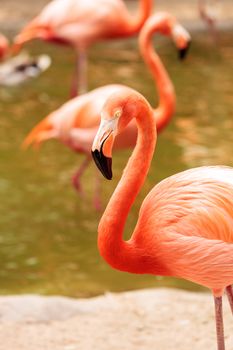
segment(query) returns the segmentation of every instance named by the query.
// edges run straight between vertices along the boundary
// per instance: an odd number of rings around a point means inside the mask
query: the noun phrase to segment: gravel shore
[[[212,297],[209,293],[195,293],[178,290],[166,289],[150,289],[116,294],[109,294],[89,299],[74,299],[62,297],[45,297],[33,295],[0,297],[0,350],[120,350],[177,350],[203,350],[216,348],[215,337],[214,309]],[[224,299],[224,314],[226,341],[226,348],[230,350],[233,346],[233,319],[226,299]]]

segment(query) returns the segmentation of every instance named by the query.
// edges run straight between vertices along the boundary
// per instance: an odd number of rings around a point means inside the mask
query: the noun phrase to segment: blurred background
[[[31,150],[23,151],[20,146],[24,138],[34,125],[68,99],[70,81],[75,57],[72,49],[49,44],[39,41],[35,41],[26,45],[25,49],[33,54],[47,53],[52,59],[52,66],[38,78],[14,87],[0,87],[0,294],[28,293],[59,294],[76,297],[96,295],[108,291],[120,291],[148,287],[166,286],[197,290],[202,288],[191,283],[176,279],[148,276],[131,275],[112,270],[100,257],[97,248],[97,228],[101,213],[97,213],[92,204],[94,165],[90,166],[84,175],[83,184],[86,194],[85,198],[80,198],[71,185],[70,177],[83,160],[83,156],[73,153],[57,141],[51,141],[44,144],[40,151]],[[154,41],[155,47],[165,65],[174,84],[177,96],[177,111],[170,124],[159,137],[156,151],[147,181],[134,206],[127,223],[126,238],[130,236],[136,222],[141,201],[152,186],[165,177],[188,168],[201,165],[222,164],[233,166],[232,152],[233,108],[232,92],[233,88],[233,5],[232,0],[219,1],[217,12],[217,41],[213,40],[206,26],[199,17],[196,0],[157,0],[155,4],[155,10],[166,10],[176,15],[179,20],[191,33],[192,43],[191,49],[185,62],[180,62],[171,39],[155,36]],[[89,52],[88,80],[90,90],[105,84],[118,83],[125,84],[139,90],[156,107],[157,95],[153,81],[138,51],[136,38],[122,40],[107,41],[93,45]],[[32,18],[37,14],[48,1],[44,0],[30,1],[0,0],[0,31],[11,38]],[[113,165],[114,179],[110,182],[101,179],[101,196],[105,207],[118,181],[131,151],[116,152]],[[127,5],[132,12],[137,10],[138,1],[128,0]]]

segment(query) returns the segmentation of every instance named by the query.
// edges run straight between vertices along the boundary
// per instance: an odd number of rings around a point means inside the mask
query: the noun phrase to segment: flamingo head
[[[163,12],[157,12],[153,15],[148,18],[141,31],[139,35],[139,44],[143,57],[148,58],[148,44],[151,45],[152,37],[154,33],[160,33],[161,35],[168,36],[172,38],[179,52],[179,56],[182,60],[185,57],[191,42],[191,37],[187,30],[177,21],[176,17],[171,14],[167,12],[161,11]]]
[[[133,90],[129,88],[125,88],[123,87],[120,91],[115,93],[109,97],[104,106],[101,113],[101,120],[100,125],[92,145],[92,155],[95,162],[97,166],[106,179],[112,180],[112,150],[115,138],[119,133],[121,133],[132,119],[135,118],[139,108],[140,108],[140,102],[145,101],[140,94]]]
[[[180,24],[177,22],[175,22],[171,29],[171,34],[179,53],[179,57],[181,60],[185,58],[189,49],[191,42],[191,37],[187,30]]]

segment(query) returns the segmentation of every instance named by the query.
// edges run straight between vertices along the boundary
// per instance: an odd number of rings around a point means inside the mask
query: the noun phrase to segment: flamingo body
[[[106,100],[113,93],[121,90],[123,86],[122,85],[112,84],[95,89],[90,92],[73,99],[64,104],[57,110],[51,113],[36,126],[29,134],[24,141],[23,145],[26,147],[32,143],[36,145],[48,139],[57,139],[74,151],[89,156],[92,144],[100,122],[100,112],[103,107]],[[116,150],[133,147],[134,146],[137,138],[137,128],[134,121],[129,124],[125,132],[118,136],[115,146]]]
[[[200,284],[221,293],[225,287],[233,282],[233,173],[233,168],[216,166],[195,168],[172,176],[164,180],[154,187],[145,199],[141,207],[136,230],[131,238],[133,243],[142,247],[146,256],[151,256],[153,260],[148,262],[148,273],[157,274],[155,257],[159,262],[160,268],[164,268],[164,274],[184,278]],[[145,265],[140,267],[145,274]]]
[[[62,0],[54,0],[47,5],[41,12],[23,31],[19,36],[22,35],[30,30],[36,29],[34,36],[46,40],[61,39],[75,47],[80,48],[85,48],[94,42],[103,39],[115,38],[134,34],[139,30],[142,23],[136,28],[132,28],[133,23],[133,19],[128,12],[122,0],[99,0],[95,1],[89,0],[84,1],[68,0],[65,2]]]
[[[71,100],[66,103],[58,109],[50,114],[35,127],[27,137],[24,142],[25,146],[31,143],[40,143],[48,139],[56,138],[68,146],[74,151],[84,153],[89,153],[96,131],[100,121],[100,117],[99,113],[103,106],[106,100],[113,92],[117,92],[121,87],[121,85],[114,84],[101,87]],[[83,148],[84,139],[87,146]],[[79,137],[83,141],[79,143]]]
[[[76,95],[77,83],[82,92],[86,92],[86,71],[87,67],[86,58],[86,52],[89,46],[96,41],[110,39],[132,36],[138,32],[149,15],[152,8],[152,0],[141,0],[139,14],[135,17],[131,16],[122,0],[65,0],[52,0],[41,12],[38,16],[27,25],[15,39],[15,48],[19,47],[27,41],[38,38],[43,40],[71,45],[80,54],[78,60],[71,91],[72,98]]]

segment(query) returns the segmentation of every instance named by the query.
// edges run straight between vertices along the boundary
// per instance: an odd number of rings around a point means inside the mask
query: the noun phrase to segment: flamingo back
[[[153,274],[169,275],[186,279],[210,288],[216,295],[220,295],[225,287],[233,283],[233,179],[233,169],[222,166],[202,167],[188,170],[165,179],[152,189],[143,202],[140,211],[138,221],[133,234],[129,242],[143,251],[144,265],[140,268],[145,272]]]
[[[143,221],[143,226],[153,227],[153,231],[164,236],[169,235],[169,233],[175,233],[186,236],[191,236],[202,237],[208,239],[216,239],[233,244],[233,172],[232,168],[216,166],[217,167],[204,167],[191,169],[174,175],[162,181],[152,189],[145,199],[140,210],[139,221]]]
[[[92,129],[98,126],[100,122],[100,112],[107,98],[114,92],[122,87],[119,85],[108,85],[97,89],[68,101],[59,108],[51,113],[38,124],[32,130],[24,140],[23,145],[26,147],[32,144],[38,144],[49,139],[56,138],[68,145],[72,149],[74,149],[74,145],[76,145],[80,139],[74,140],[74,135],[77,133],[72,133],[73,130],[79,130],[79,135],[83,135],[82,130]],[[82,145],[79,145],[78,149],[82,147]]]
[[[18,39],[31,36],[29,40],[33,38],[40,37],[45,40],[51,40],[59,38],[77,47],[87,47],[94,41],[98,39],[103,39],[120,36],[122,31],[126,24],[129,16],[126,6],[122,0],[100,0],[96,1],[90,0],[81,1],[73,0],[54,0],[44,7],[40,14],[25,27],[19,35]],[[120,12],[121,16],[118,15]]]

